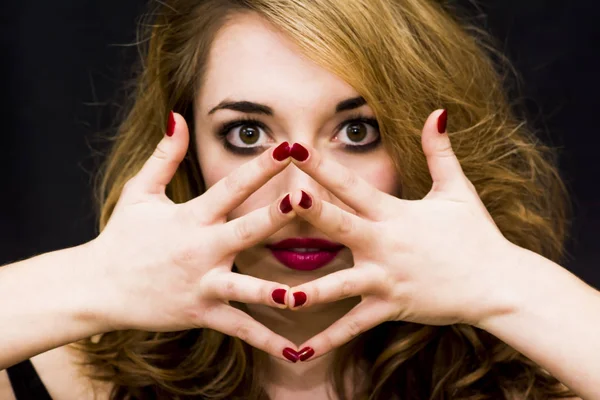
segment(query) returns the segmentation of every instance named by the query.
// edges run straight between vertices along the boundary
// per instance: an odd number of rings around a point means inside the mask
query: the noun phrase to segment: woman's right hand
[[[228,222],[225,216],[290,163],[288,144],[270,149],[237,169],[211,187],[203,194],[185,203],[175,204],[165,194],[165,189],[186,153],[189,142],[189,134],[186,122],[181,115],[175,114],[175,133],[171,136],[165,136],[139,172],[126,183],[109,221],[99,236],[88,244],[97,270],[88,275],[92,280],[93,294],[102,302],[102,317],[107,331],[114,330],[135,329],[149,331],[176,331],[197,328],[210,328],[241,339],[255,347],[282,359],[282,349],[287,347],[296,348],[295,344],[271,331],[244,312],[230,305],[229,301],[259,304],[280,308],[287,307],[274,301],[273,292],[277,289],[289,290],[289,286],[232,272],[232,266],[236,254],[270,236],[295,217],[294,210],[286,214],[280,211],[279,204],[285,196],[270,205]],[[275,150],[288,158],[278,162],[273,156]]]

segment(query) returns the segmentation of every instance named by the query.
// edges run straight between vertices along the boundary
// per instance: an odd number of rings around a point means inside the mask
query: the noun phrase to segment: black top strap
[[[17,400],[52,400],[52,399],[36,371],[29,358],[26,360],[7,368],[8,377]]]

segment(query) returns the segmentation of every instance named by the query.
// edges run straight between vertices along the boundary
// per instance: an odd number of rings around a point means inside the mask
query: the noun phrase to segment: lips
[[[345,246],[341,244],[321,239],[303,238],[290,238],[267,246],[277,260],[287,267],[295,270],[308,271],[314,270],[322,267],[332,261]]]

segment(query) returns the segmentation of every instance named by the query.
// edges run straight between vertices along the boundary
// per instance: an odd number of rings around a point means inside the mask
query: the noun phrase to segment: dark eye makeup
[[[224,148],[232,153],[240,155],[255,155],[264,151],[267,146],[262,145],[243,147],[233,145],[227,138],[232,129],[240,127],[257,127],[266,132],[268,129],[263,122],[255,118],[247,116],[243,116],[221,124],[216,130],[216,136],[221,141]],[[346,151],[356,153],[364,153],[372,150],[379,146],[381,142],[381,137],[379,133],[379,124],[376,119],[364,116],[363,114],[358,113],[351,116],[336,127],[336,132],[340,132],[341,128],[347,125],[366,124],[376,129],[377,138],[366,144],[362,145],[354,145],[342,144],[341,147]]]

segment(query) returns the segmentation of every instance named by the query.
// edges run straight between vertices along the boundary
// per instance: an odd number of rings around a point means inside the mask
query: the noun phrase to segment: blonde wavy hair
[[[209,49],[217,32],[229,18],[247,12],[258,13],[294,41],[306,57],[343,79],[367,100],[379,123],[384,146],[391,155],[401,179],[403,199],[420,199],[429,191],[432,183],[420,141],[423,123],[432,110],[446,107],[450,116],[448,128],[455,154],[506,239],[560,263],[570,211],[567,192],[556,168],[556,151],[542,144],[515,113],[505,93],[511,67],[488,34],[466,22],[457,10],[434,0],[164,0],[152,6],[140,27],[141,64],[130,107],[126,109],[99,182],[100,230],[105,226],[127,180],[136,174],[163,136],[169,109],[182,113],[190,126],[192,141],[188,154],[166,192],[174,202],[184,202],[203,193],[204,187],[193,146],[193,102],[201,88]],[[356,399],[544,399],[575,396],[542,368],[490,334],[469,325],[435,326],[389,321],[357,337],[338,352],[331,375],[339,399],[349,399],[342,383],[350,365],[368,364],[367,377],[357,377]],[[85,355],[85,364],[94,371],[88,377],[113,383],[111,399],[268,399],[260,383],[260,359],[266,355],[238,339],[206,328],[170,333],[123,331],[105,333],[99,340],[87,339],[75,344]]]

